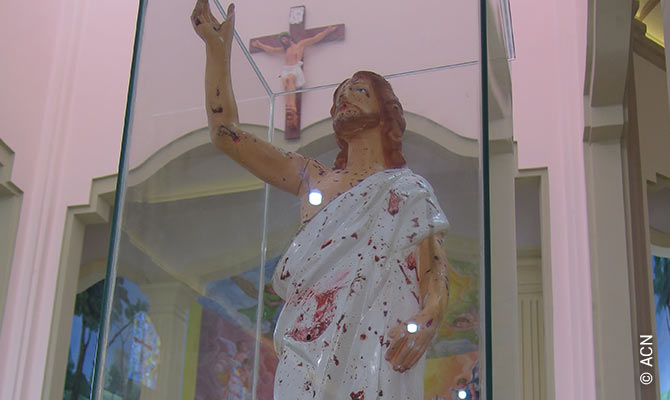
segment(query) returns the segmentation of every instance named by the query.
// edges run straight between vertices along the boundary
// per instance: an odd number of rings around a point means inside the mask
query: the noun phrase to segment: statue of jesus
[[[336,89],[331,114],[340,151],[332,168],[296,153],[287,153],[241,129],[231,82],[230,63],[235,14],[233,4],[229,6],[226,20],[220,24],[212,14],[207,0],[196,0],[192,21],[195,31],[205,42],[207,57],[205,79],[207,116],[213,144],[260,179],[301,199],[301,229],[283,257],[278,261],[272,286],[285,302],[274,333],[275,350],[279,358],[274,385],[274,399],[396,399],[411,400],[423,398],[423,375],[426,349],[436,333],[446,309],[448,292],[447,262],[442,243],[448,223],[429,184],[406,167],[401,151],[401,140],[405,127],[402,108],[389,83],[382,76],[366,71],[357,72]],[[310,194],[320,192],[322,200],[309,202]]]

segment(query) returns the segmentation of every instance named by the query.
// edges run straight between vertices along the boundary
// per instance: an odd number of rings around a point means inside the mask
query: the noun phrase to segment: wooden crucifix
[[[269,53],[285,53],[285,65],[280,74],[284,90],[289,91],[301,88],[305,83],[302,67],[305,47],[321,42],[343,40],[344,36],[344,24],[333,25],[324,27],[305,29],[305,6],[298,6],[290,8],[289,19],[289,32],[284,32],[274,35],[265,36],[251,39],[249,47],[251,53],[263,51]],[[301,93],[285,95],[285,139],[300,139]]]

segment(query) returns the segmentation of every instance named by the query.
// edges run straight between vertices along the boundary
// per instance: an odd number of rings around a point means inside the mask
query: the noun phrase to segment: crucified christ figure
[[[252,46],[259,48],[268,53],[285,53],[285,65],[280,76],[282,79],[284,90],[288,91],[295,90],[304,86],[305,81],[302,69],[302,60],[304,55],[304,51],[307,46],[313,45],[325,38],[328,34],[336,29],[336,26],[330,26],[323,31],[313,37],[304,39],[296,43],[287,31],[279,34],[279,39],[283,47],[274,47],[266,45],[258,40],[251,41]]]
[[[286,302],[275,328],[274,341],[279,360],[274,385],[274,399],[407,399],[423,398],[423,376],[426,349],[437,331],[446,309],[448,293],[447,261],[442,240],[448,224],[429,184],[406,167],[401,148],[405,124],[402,108],[389,83],[378,74],[360,70],[335,90],[331,112],[336,139],[341,150],[332,168],[296,153],[288,153],[244,131],[240,126],[231,82],[230,59],[235,16],[233,4],[229,6],[226,20],[220,24],[211,13],[207,0],[196,0],[192,21],[195,31],[205,42],[207,60],[205,77],[206,107],[211,138],[214,145],[262,180],[300,198],[302,227],[284,256],[278,262],[273,279],[274,291]],[[309,201],[310,194],[317,192],[323,197],[319,202]]]
[[[284,53],[285,57],[285,64],[279,76],[282,80],[282,84],[285,91],[292,91],[303,87],[305,83],[304,73],[302,69],[304,52],[305,48],[321,41],[331,32],[335,30],[337,26],[330,26],[315,36],[301,40],[296,43],[288,32],[284,32],[278,35],[282,47],[275,47],[267,45],[258,40],[251,41],[251,45],[260,49],[267,53]],[[295,93],[286,96],[285,104],[287,121],[289,126],[299,129],[297,125],[299,120],[298,115],[297,97]]]

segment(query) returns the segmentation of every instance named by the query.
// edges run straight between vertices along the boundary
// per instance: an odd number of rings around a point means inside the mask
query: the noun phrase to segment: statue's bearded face
[[[285,50],[286,49],[291,46],[291,40],[289,36],[287,35],[285,35],[280,38],[280,41]]]
[[[335,95],[335,114],[333,115],[335,131],[345,138],[348,134],[375,127],[380,123],[381,118],[379,102],[370,81],[364,78],[353,78],[342,84]]]

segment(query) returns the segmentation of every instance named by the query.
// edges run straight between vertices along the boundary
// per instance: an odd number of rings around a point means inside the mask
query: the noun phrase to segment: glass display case
[[[141,6],[108,266],[106,296],[93,391],[96,399],[272,399],[280,357],[273,334],[285,303],[271,282],[297,235],[318,218],[301,214],[301,198],[263,182],[212,144],[205,105],[205,48],[190,19],[194,4],[144,1]],[[402,106],[406,125],[401,149],[409,171],[423,178],[450,225],[441,245],[448,261],[448,303],[426,352],[421,382],[425,399],[485,398],[490,369],[490,275],[489,152],[505,153],[505,144],[511,144],[511,96],[507,64],[511,47],[511,35],[505,28],[505,2],[399,4],[377,1],[305,2],[305,6],[255,0],[237,4],[231,68],[241,130],[286,151],[332,169],[340,149],[334,133],[331,111],[337,86],[358,70],[371,70],[386,77]],[[359,360],[361,368],[387,369],[384,353],[388,348],[388,333],[352,325],[358,341],[368,340],[369,345],[339,344],[343,353],[375,347],[375,360]],[[315,300],[316,313],[331,313],[324,326],[339,325],[337,308],[326,298]],[[284,30],[305,52],[293,66],[281,43]],[[313,382],[305,382],[294,390],[321,398],[331,398],[314,387],[327,378],[316,373]],[[399,324],[410,329],[410,320],[395,316],[401,306],[383,311],[389,322],[383,328]],[[324,238],[314,231],[314,245],[322,250],[340,237]],[[226,4],[213,0],[210,7],[220,22],[224,19]],[[381,271],[404,268],[395,260],[376,260]],[[392,199],[370,197],[391,215]],[[405,279],[420,281],[419,270],[406,269]],[[351,398],[371,398],[368,392],[351,389]],[[371,248],[357,255],[362,259],[379,257]],[[358,298],[369,298],[375,287],[368,287]],[[376,387],[375,397],[394,398]],[[371,236],[390,228],[371,226]],[[294,75],[297,81],[286,83],[287,75]],[[346,281],[351,293],[356,282]],[[423,301],[415,294],[419,310]],[[347,196],[346,190],[332,202]]]

